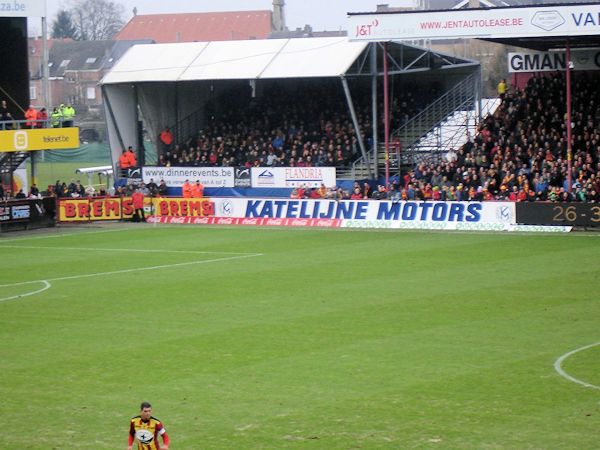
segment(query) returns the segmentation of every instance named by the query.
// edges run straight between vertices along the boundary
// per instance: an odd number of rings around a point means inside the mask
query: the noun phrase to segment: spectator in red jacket
[[[37,128],[46,128],[47,124],[48,116],[46,108],[41,108],[41,110],[37,112],[36,120],[37,120],[36,124]]]
[[[161,144],[162,142],[163,152],[165,152],[170,151],[173,143],[174,138],[172,133],[169,127],[167,127],[160,133],[159,137]]]
[[[140,189],[136,189],[132,195],[132,201],[134,209],[133,222],[146,222],[145,216],[144,207],[144,196]]]

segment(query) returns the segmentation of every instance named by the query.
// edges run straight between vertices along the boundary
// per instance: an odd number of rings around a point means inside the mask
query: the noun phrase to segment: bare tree
[[[123,5],[117,3],[109,0],[71,0],[71,6],[69,10],[72,22],[77,31],[77,38],[80,40],[105,40],[113,38],[121,29],[124,24],[124,18],[125,11]]]

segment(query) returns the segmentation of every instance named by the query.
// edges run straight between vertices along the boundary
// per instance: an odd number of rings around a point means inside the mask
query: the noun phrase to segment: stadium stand
[[[159,156],[158,164],[164,166],[272,166],[309,167],[314,166],[347,167],[360,155],[355,132],[341,86],[334,82],[325,81],[319,85],[311,84],[310,89],[300,83],[293,88],[273,85],[265,95],[244,100],[244,93],[235,92],[224,98],[219,99],[220,105],[227,104],[226,112],[212,119],[207,126],[197,134],[175,145],[172,151],[163,151]],[[391,121],[398,126],[421,109],[427,102],[432,100],[434,90],[429,90],[429,95],[413,96],[414,88],[406,85],[401,92],[397,92],[393,103]],[[357,115],[361,130],[370,148],[372,148],[372,129],[370,110],[370,94],[366,89],[355,96]],[[379,129],[384,129],[381,123]]]
[[[598,76],[583,71],[575,76],[573,88],[573,144],[572,185],[569,193],[565,115],[565,75],[556,73],[531,78],[524,89],[515,89],[507,93],[504,100],[495,113],[485,118],[479,126],[477,135],[455,151],[448,151],[441,160],[421,163],[404,174],[400,188],[402,199],[483,200],[600,202],[600,181],[598,177],[600,154],[599,106]]]

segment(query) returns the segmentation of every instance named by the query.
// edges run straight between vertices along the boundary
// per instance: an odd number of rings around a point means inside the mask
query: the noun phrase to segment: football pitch
[[[118,224],[100,227],[63,228],[29,234],[4,232],[0,237],[0,401],[1,449],[126,449],[129,418],[138,414],[141,401],[152,402],[155,416],[164,422],[174,449],[600,449],[600,234],[537,235],[509,234],[197,227]]]

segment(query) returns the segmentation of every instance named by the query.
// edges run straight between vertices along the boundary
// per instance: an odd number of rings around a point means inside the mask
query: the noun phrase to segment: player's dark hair
[[[141,410],[148,408],[151,408],[151,404],[148,402],[142,402],[140,407],[140,411]]]

